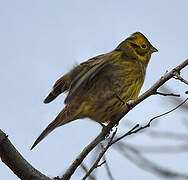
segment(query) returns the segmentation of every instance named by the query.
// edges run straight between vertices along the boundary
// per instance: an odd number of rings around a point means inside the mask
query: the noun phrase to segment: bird
[[[62,93],[67,92],[67,95],[64,101],[66,106],[64,108],[57,116],[46,128],[35,141],[31,148],[31,150],[52,131],[56,128],[78,119],[88,118],[100,124],[112,121],[114,116],[121,112],[125,107],[125,103],[131,100],[135,100],[138,96],[141,88],[144,82],[147,67],[152,54],[153,53],[158,51],[141,32],[135,32],[119,44],[115,49],[110,52],[93,57],[82,63],[76,66],[56,81],[51,91],[44,101],[45,104],[49,103]]]

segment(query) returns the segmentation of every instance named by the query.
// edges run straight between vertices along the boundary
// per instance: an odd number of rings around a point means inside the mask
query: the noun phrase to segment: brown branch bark
[[[181,73],[176,72],[175,74],[176,78],[175,76],[174,78],[179,80],[187,85],[188,85],[188,81],[181,77],[180,74]]]
[[[86,168],[85,164],[81,163],[81,167],[86,174],[88,171],[87,166]],[[90,174],[88,177],[88,180],[96,180],[95,176],[94,176]]]
[[[2,162],[6,164],[21,180],[51,180],[50,178],[44,175],[29,164],[16,149],[9,140],[7,135],[1,130],[0,131],[0,155]]]
[[[99,162],[107,150],[111,145],[111,143],[117,131],[117,128],[116,131],[115,131],[110,139],[110,140],[107,145],[102,151],[99,155],[97,159],[89,170],[86,174],[82,179],[83,180],[85,180],[91,173],[96,167],[97,169],[97,166]]]
[[[156,95],[169,96],[171,96],[180,97],[180,94],[169,93],[155,92]]]

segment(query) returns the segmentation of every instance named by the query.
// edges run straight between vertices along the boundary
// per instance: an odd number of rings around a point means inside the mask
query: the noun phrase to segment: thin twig
[[[188,100],[188,98],[186,98],[183,102],[174,108],[166,112],[154,117],[151,119],[150,120],[148,123],[147,125],[146,123],[146,125],[139,128],[131,132],[134,133],[135,133],[148,127],[150,127],[150,125],[153,120],[168,114],[179,108],[181,106]]]
[[[105,165],[106,161],[104,161],[102,162],[96,166],[96,168],[101,167],[104,163]]]
[[[112,145],[113,144],[127,136],[131,135],[133,133],[131,132],[135,132],[133,131],[139,127],[139,124],[136,124],[135,126],[123,135],[116,139],[112,141]]]
[[[168,93],[164,93],[156,91],[154,94],[155,95],[169,96],[181,97],[180,96],[180,94]]]
[[[86,174],[82,179],[83,180],[85,180],[91,173],[95,168],[97,168],[99,162],[107,150],[111,145],[111,143],[114,137],[117,132],[117,127],[116,129],[112,135],[109,142],[108,143],[104,149],[102,150],[97,159],[89,170]]]
[[[182,102],[183,99],[181,98],[171,98],[169,101],[169,103],[176,104],[176,105]],[[163,92],[168,94],[169,93],[172,91],[169,87],[163,85],[163,86],[159,88],[163,91]],[[182,110],[186,112],[187,110],[188,112],[188,104],[185,104],[179,108],[183,109]]]
[[[113,141],[114,137],[117,132],[117,128],[115,132],[114,132],[107,145],[105,148],[101,145],[103,148],[102,152],[100,153],[97,159],[86,175],[84,176],[82,180],[86,179],[87,178],[89,174],[91,174],[92,171],[99,166],[100,166],[105,163],[107,162],[103,161],[100,165],[97,165],[98,163],[104,155],[105,153],[108,149],[113,143]],[[127,132],[124,136],[129,136],[127,135],[133,134],[131,132],[140,126],[138,124],[136,125]]]
[[[87,173],[88,171],[87,167],[86,166],[84,163],[80,163],[82,164],[80,165],[84,172]],[[90,174],[89,178],[88,176],[89,180],[96,180],[95,176],[94,176]]]
[[[188,81],[181,77],[179,73],[179,72],[176,71],[175,73],[175,77],[174,78],[181,81],[182,82],[188,85]]]

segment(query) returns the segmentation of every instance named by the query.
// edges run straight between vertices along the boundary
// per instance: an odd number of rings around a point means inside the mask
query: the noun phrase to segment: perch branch
[[[96,161],[95,162],[86,174],[82,179],[83,180],[85,180],[91,173],[94,169],[98,167],[98,164],[101,159],[107,150],[111,145],[111,143],[117,131],[117,128],[114,133],[113,133],[111,138],[110,139],[110,140],[105,148],[103,148],[103,149],[99,155]],[[103,162],[100,166],[103,164],[104,164]]]
[[[16,149],[9,140],[7,135],[1,130],[0,131],[0,155],[2,162],[6,164],[21,180],[53,180],[51,179],[40,172],[33,167],[28,163]]]

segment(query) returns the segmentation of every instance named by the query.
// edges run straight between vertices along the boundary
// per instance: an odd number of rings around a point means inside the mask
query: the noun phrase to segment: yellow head
[[[125,52],[127,56],[138,59],[138,60],[142,61],[142,62],[147,64],[149,62],[151,55],[153,52],[157,52],[158,50],[154,47],[151,44],[148,40],[143,34],[139,32],[135,32],[129,37],[119,44],[119,45],[116,49],[116,50],[120,50]]]

